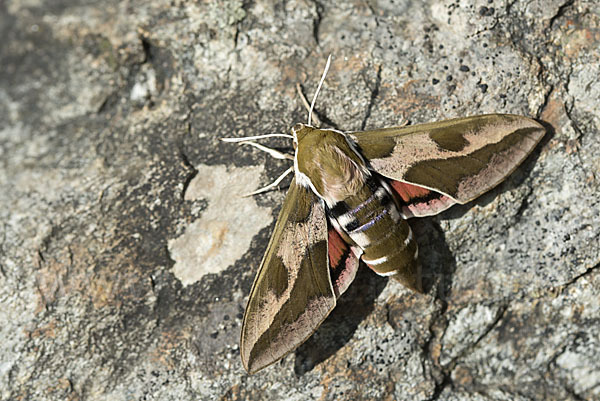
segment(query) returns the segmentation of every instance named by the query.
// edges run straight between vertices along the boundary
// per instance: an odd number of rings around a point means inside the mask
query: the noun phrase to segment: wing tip
[[[245,324],[243,324],[240,342],[240,357],[244,368],[248,374],[252,375],[270,366],[293,352],[311,337],[317,329],[329,315],[336,305],[336,299],[333,295],[325,305],[322,305],[325,309],[321,311],[319,322],[311,326],[304,334],[299,341],[292,341],[292,344],[279,342],[272,340],[268,347],[257,346],[258,341],[250,345],[246,339]]]
[[[260,371],[274,363],[280,359],[286,355],[273,358],[266,358],[267,355],[264,353],[260,355],[256,355],[252,356],[252,352],[245,352],[245,345],[240,345],[240,354],[242,365],[247,373],[250,375],[252,375]]]
[[[251,361],[245,361],[242,357],[242,364],[244,368],[249,375],[252,375],[267,367],[269,365],[257,365]]]

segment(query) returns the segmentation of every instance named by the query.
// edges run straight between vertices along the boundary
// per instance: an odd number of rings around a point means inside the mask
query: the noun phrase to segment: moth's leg
[[[268,134],[264,135],[241,138],[221,138],[223,142],[237,143],[241,145],[249,145],[257,148],[267,153],[274,158],[286,160],[294,160],[294,156],[268,147],[248,139],[260,139],[272,137],[288,137],[293,139],[292,135],[278,134]],[[290,167],[272,183],[251,193],[244,194],[242,197],[250,196],[265,192],[277,187],[282,180],[293,171],[293,167]]]
[[[297,91],[303,104],[309,113],[310,113],[310,105],[307,100],[302,91],[301,87],[299,83],[297,83],[296,86]],[[321,126],[321,122],[319,118],[313,113],[312,112],[311,117],[313,122],[316,128]]]
[[[281,181],[288,175],[292,172],[293,172],[293,167],[290,167],[282,174],[272,183],[268,185],[253,192],[242,195],[242,197],[246,197],[255,195],[261,193],[266,192],[278,186]]]

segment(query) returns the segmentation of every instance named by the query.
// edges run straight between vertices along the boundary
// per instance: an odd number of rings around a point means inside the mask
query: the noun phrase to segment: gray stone
[[[50,2],[8,0],[0,4],[0,339],[0,399],[73,400],[317,399],[474,400],[600,399],[600,102],[600,7],[595,0],[361,1],[160,1]],[[527,161],[501,185],[470,204],[451,208],[439,216],[411,221],[419,242],[428,293],[420,296],[363,268],[332,314],[305,344],[276,364],[255,375],[246,375],[239,358],[239,334],[245,303],[286,189],[248,198],[239,197],[271,182],[289,166],[251,147],[221,142],[219,138],[289,132],[290,126],[308,117],[294,88],[298,82],[306,95],[313,95],[328,54],[334,60],[315,109],[326,125],[349,131],[494,112],[521,114],[539,118],[553,128]],[[285,138],[263,141],[282,151],[293,151]]]

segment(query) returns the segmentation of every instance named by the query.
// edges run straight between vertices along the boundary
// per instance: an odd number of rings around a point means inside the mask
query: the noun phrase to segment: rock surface
[[[114,1],[5,1],[0,4],[0,338],[0,399],[73,400],[240,400],[351,400],[589,400],[600,399],[600,5],[596,0],[354,1]],[[282,361],[251,377],[241,367],[238,344],[241,320],[247,297],[285,191],[248,198],[238,197],[274,180],[288,165],[253,148],[221,143],[218,138],[287,132],[294,123],[307,120],[294,86],[299,82],[306,94],[314,93],[328,53],[335,58],[317,105],[317,114],[330,126],[349,131],[493,112],[514,113],[538,117],[553,128],[526,163],[497,188],[468,205],[453,208],[439,216],[414,221],[428,284],[427,295],[417,295],[363,268],[337,308],[310,340]],[[269,144],[285,151],[291,145],[282,138]]]

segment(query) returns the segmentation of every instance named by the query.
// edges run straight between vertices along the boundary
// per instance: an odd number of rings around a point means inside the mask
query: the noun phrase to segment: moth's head
[[[294,149],[296,149],[298,145],[299,141],[300,141],[311,131],[315,129],[315,128],[309,125],[300,123],[298,123],[292,127],[293,143]]]

